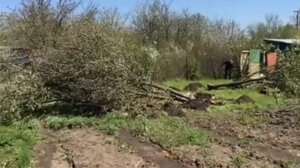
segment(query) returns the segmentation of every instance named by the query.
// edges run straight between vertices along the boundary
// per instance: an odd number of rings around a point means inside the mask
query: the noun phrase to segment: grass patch
[[[216,80],[210,79],[204,79],[197,81],[190,81],[183,79],[172,79],[174,80],[169,80],[164,82],[163,84],[169,87],[174,87],[178,89],[182,90],[189,84],[193,82],[199,82],[205,86],[207,86],[209,84],[220,84],[233,82],[230,80],[226,80],[220,79]]]
[[[152,140],[158,142],[164,146],[168,148],[173,147],[184,145],[191,145],[204,146],[209,143],[209,136],[205,133],[198,129],[189,127],[182,119],[170,117],[159,118],[150,120],[142,116],[141,116],[132,123],[130,127],[131,131],[139,135],[145,135],[152,138]]]
[[[250,88],[245,88],[243,89],[226,89],[209,91],[205,90],[205,92],[211,93],[215,95],[217,99],[236,99],[244,95],[251,97],[255,102],[253,105],[253,108],[266,109],[274,108],[277,106],[276,99],[273,97],[261,94],[260,94],[258,90]],[[230,80],[221,80],[223,79],[217,80],[209,79],[205,79],[198,81],[189,81],[182,79],[174,79],[176,80],[171,80],[164,82],[164,85],[171,87],[171,86],[177,88],[181,90],[183,90],[185,86],[192,82],[199,82],[203,84],[203,85],[212,84],[219,84],[233,82]]]
[[[241,89],[226,89],[216,90],[210,91],[201,89],[201,91],[215,95],[217,100],[234,100],[242,96],[247,96],[251,97],[254,101],[254,103],[238,104],[230,103],[220,106],[209,106],[207,114],[213,117],[221,119],[230,120],[234,119],[238,121],[243,124],[249,125],[253,124],[257,124],[263,121],[263,118],[254,115],[250,112],[257,110],[261,110],[274,109],[278,107],[278,105],[275,98],[273,97],[262,94],[261,95],[257,89],[249,88],[245,88]],[[165,85],[175,87],[179,89],[183,89],[187,85],[193,81],[188,81],[180,79],[175,79],[177,80],[172,80],[164,82]],[[220,80],[205,79],[198,81],[204,85],[210,84],[214,84],[228,83],[232,81],[228,80]]]
[[[74,128],[78,128],[89,127],[99,125],[100,121],[100,119],[96,117],[89,117],[71,116],[66,117],[64,116],[50,116],[45,119],[46,125],[49,129],[57,130],[65,128],[73,129]]]
[[[209,107],[206,114],[212,117],[220,119],[229,120],[235,120],[243,124],[250,125],[258,124],[259,123],[263,122],[263,118],[258,116],[253,115],[252,112],[252,111],[257,108],[252,104],[244,104],[240,105],[236,104],[226,104],[228,105],[218,106],[213,106]]]
[[[127,116],[117,113],[111,113],[102,118],[101,121],[100,125],[98,127],[100,130],[109,135],[115,135],[119,134],[122,129],[126,128],[131,121],[130,121],[131,119]]]
[[[189,127],[182,119],[170,117],[163,117],[155,119],[149,119],[144,116],[140,116],[135,119],[133,119],[128,116],[121,113],[112,113],[102,117],[95,117],[91,118],[83,117],[48,117],[46,120],[47,126],[52,129],[57,130],[65,128],[72,128],[93,127],[109,135],[118,135],[121,130],[128,130],[134,134],[141,136],[150,137],[155,141],[160,143],[166,147],[171,147],[183,145],[196,145],[203,146],[209,144],[209,136],[200,130],[198,129]]]
[[[251,97],[255,102],[254,103],[238,104],[228,104],[221,106],[213,106],[209,107],[208,111],[208,115],[215,117],[220,119],[231,120],[233,119],[238,121],[243,124],[249,125],[258,124],[264,121],[262,117],[253,115],[252,112],[256,110],[261,110],[274,109],[278,107],[277,102],[276,104],[276,99],[270,96],[264,95],[259,93],[258,90],[254,89],[249,89],[245,88],[247,89],[238,89],[234,90],[230,89],[224,90],[220,90],[212,91],[211,93],[215,94],[217,99],[236,99],[244,95]]]
[[[244,157],[240,155],[235,156],[232,160],[232,163],[238,168],[242,167],[242,166],[248,162],[248,160]]]
[[[189,84],[194,81],[190,81],[182,79],[175,79],[173,80],[165,81],[163,84],[166,86],[171,87],[178,88],[176,89],[182,90]]]
[[[102,117],[91,117],[71,116],[50,116],[45,119],[46,126],[50,129],[57,130],[63,129],[66,128],[70,129],[79,128],[83,128],[94,127],[99,129],[105,133],[109,135],[117,135],[120,131],[121,129],[125,128],[130,118],[119,113],[111,113],[107,115]]]
[[[267,109],[276,108],[277,106],[276,99],[273,97],[262,94],[260,94],[258,90],[249,88],[246,88],[242,89],[229,89],[210,91],[217,97],[215,98],[224,99],[236,99],[244,95],[251,97],[255,102],[254,104],[251,104],[253,109]]]
[[[37,121],[32,120],[26,123],[24,122],[17,123],[12,126],[7,127],[1,126],[0,127],[0,167],[11,168],[25,168],[33,166],[31,165],[31,161],[33,152],[33,148],[37,141],[41,139],[41,138],[38,133]]]

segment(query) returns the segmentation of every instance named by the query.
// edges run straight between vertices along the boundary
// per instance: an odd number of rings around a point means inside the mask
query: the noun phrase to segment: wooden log
[[[260,82],[264,80],[265,78],[266,80],[265,76],[264,78],[252,79],[247,80],[243,81],[234,82],[230,83],[215,85],[209,85],[208,83],[207,89],[210,90],[216,90],[216,89],[225,87],[228,88],[235,88],[246,84],[250,84],[256,82]]]
[[[146,93],[138,92],[132,92],[135,94],[142,97],[152,97],[150,98],[165,100],[170,98],[168,97],[155,94]]]
[[[171,94],[172,97],[178,100],[184,101],[188,101],[193,100],[190,97],[186,96],[181,93],[170,88],[167,88],[163,86],[153,83],[142,83],[145,85],[156,88],[157,89],[162,90]]]

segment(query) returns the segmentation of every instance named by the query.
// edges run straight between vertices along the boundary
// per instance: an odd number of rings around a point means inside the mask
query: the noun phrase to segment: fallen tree
[[[145,85],[156,88],[157,89],[158,89],[170,94],[170,96],[176,100],[183,102],[189,101],[193,99],[189,97],[178,91],[174,90],[170,88],[164,87],[164,86],[153,83],[142,83],[142,85]]]
[[[243,86],[248,85],[259,82],[263,82],[266,78],[267,77],[262,77],[264,78],[252,79],[240,81],[229,83],[222,84],[216,85],[212,85],[208,84],[207,87],[208,90],[215,90],[221,88],[238,88]]]

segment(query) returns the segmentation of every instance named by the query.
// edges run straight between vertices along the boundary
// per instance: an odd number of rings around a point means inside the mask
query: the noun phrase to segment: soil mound
[[[192,100],[188,102],[183,104],[182,106],[185,108],[189,109],[198,110],[205,110],[212,104],[207,100],[203,100],[205,101],[199,100]]]

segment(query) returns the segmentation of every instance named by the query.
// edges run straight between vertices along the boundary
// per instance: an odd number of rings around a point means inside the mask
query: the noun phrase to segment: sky
[[[198,12],[205,16],[213,19],[217,18],[221,18],[233,20],[239,23],[243,27],[264,20],[266,14],[275,14],[279,16],[283,22],[291,22],[294,15],[294,10],[300,9],[300,0],[161,0],[170,3],[170,7],[174,10],[181,11],[184,9],[189,9],[190,12]],[[116,7],[122,12],[128,13],[129,12],[133,12],[137,6],[149,1],[150,0],[83,0],[84,3],[92,2],[100,6],[108,8],[112,8]],[[9,11],[18,7],[21,1],[22,0],[0,0],[0,11]]]

